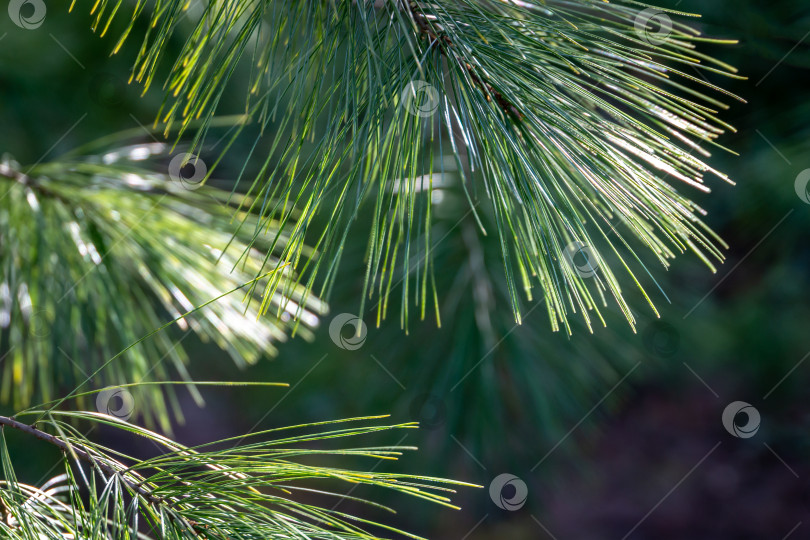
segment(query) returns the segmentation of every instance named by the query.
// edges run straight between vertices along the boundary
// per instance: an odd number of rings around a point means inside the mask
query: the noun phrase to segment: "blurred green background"
[[[207,390],[204,410],[185,399],[187,424],[176,428],[182,442],[197,443],[254,429],[366,414],[391,413],[396,421],[419,420],[424,428],[397,442],[420,447],[398,463],[361,465],[454,477],[484,485],[486,489],[462,491],[455,499],[464,509],[455,512],[408,500],[389,501],[401,511],[389,520],[432,538],[464,539],[511,538],[656,538],[810,538],[808,479],[810,475],[808,384],[810,253],[807,244],[810,208],[793,189],[798,174],[810,167],[810,36],[810,9],[794,1],[686,0],[662,5],[704,16],[691,22],[708,35],[741,40],[737,46],[707,47],[707,51],[738,68],[748,81],[710,80],[749,101],[733,105],[722,117],[738,129],[720,141],[740,155],[715,151],[711,163],[735,179],[737,187],[716,184],[710,196],[694,194],[708,211],[707,221],[731,245],[727,261],[714,276],[690,256],[679,257],[669,271],[651,268],[670,300],[654,298],[663,317],[657,321],[637,298],[638,334],[634,334],[617,314],[593,335],[577,326],[572,337],[551,332],[544,312],[528,302],[523,326],[513,324],[495,244],[477,234],[471,220],[458,221],[467,209],[458,194],[448,191],[436,208],[437,272],[443,297],[441,330],[432,319],[401,331],[396,308],[379,328],[369,314],[367,339],[358,350],[343,350],[329,336],[329,322],[334,315],[356,311],[362,281],[365,232],[359,227],[344,260],[327,316],[312,344],[298,339],[282,345],[280,356],[241,372],[214,346],[195,343],[191,373],[199,379],[287,381],[290,389]],[[46,22],[35,31],[21,30],[0,14],[0,151],[28,164],[53,157],[98,137],[150,124],[163,98],[158,87],[145,94],[126,83],[136,39],[116,57],[108,57],[113,40],[92,35],[85,9],[69,15],[66,7],[51,1]],[[720,421],[724,408],[733,401],[747,401],[761,413],[760,431],[749,440],[731,436]],[[516,476],[528,486],[527,504],[516,512],[500,509],[489,495],[490,482],[504,472]],[[26,474],[35,481],[55,458],[32,446]],[[223,113],[241,113],[241,88],[234,88]],[[219,176],[241,167],[237,147]]]

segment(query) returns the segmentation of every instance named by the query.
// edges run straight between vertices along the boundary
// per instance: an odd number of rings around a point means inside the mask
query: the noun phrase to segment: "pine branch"
[[[637,2],[584,0],[521,1],[463,0],[360,2],[285,2],[250,0],[227,7],[209,1],[187,27],[181,22],[186,4],[178,0],[139,1],[118,45],[130,36],[138,16],[149,20],[151,28],[136,59],[133,77],[148,89],[155,79],[168,37],[180,33],[188,38],[166,81],[167,99],[159,119],[169,129],[187,129],[200,118],[204,126],[196,135],[200,141],[243,57],[251,55],[252,77],[244,111],[259,123],[269,143],[260,174],[248,182],[255,200],[297,201],[303,211],[282,259],[292,261],[304,287],[329,295],[350,228],[363,214],[369,227],[362,313],[376,296],[378,322],[387,315],[394,284],[401,282],[400,320],[407,329],[409,303],[417,304],[424,319],[429,301],[437,311],[439,291],[431,290],[433,181],[444,174],[444,155],[453,154],[472,210],[482,222],[494,222],[515,318],[521,322],[521,298],[544,296],[552,327],[570,329],[569,319],[576,314],[589,326],[605,320],[600,311],[610,298],[633,326],[635,319],[622,291],[624,280],[640,288],[653,314],[657,313],[637,274],[648,274],[649,259],[666,267],[676,255],[691,250],[713,270],[726,244],[702,221],[703,209],[682,192],[685,188],[708,192],[703,175],[729,179],[706,163],[721,134],[731,128],[717,116],[727,105],[708,93],[737,98],[691,72],[737,77],[733,68],[696,50],[705,43],[734,43],[705,38],[678,19],[688,14],[655,10]],[[118,3],[102,0],[94,6],[95,28],[106,31],[123,12]],[[254,208],[266,223],[289,218],[287,205],[258,203]],[[580,272],[568,259],[585,249],[598,264],[594,272]],[[298,249],[308,232],[323,257],[313,261]],[[673,23],[667,32],[650,37],[651,16]],[[428,103],[413,103],[422,94]]]
[[[377,538],[365,528],[378,528],[415,538],[406,532],[347,514],[296,501],[293,492],[341,496],[321,489],[312,490],[299,484],[304,480],[325,479],[382,487],[451,507],[449,500],[435,491],[453,491],[443,485],[469,485],[434,478],[377,472],[365,472],[298,464],[295,457],[330,456],[353,456],[395,460],[405,447],[371,447],[336,450],[312,450],[299,446],[309,442],[365,435],[395,429],[412,428],[416,425],[337,427],[329,431],[287,436],[274,440],[264,440],[269,434],[323,425],[375,420],[380,416],[269,430],[247,436],[250,442],[241,445],[242,438],[226,439],[192,449],[111,416],[80,412],[52,412],[44,422],[49,431],[0,415],[0,426],[13,428],[59,448],[63,452],[70,499],[67,503],[50,496],[36,496],[38,506],[33,506],[29,494],[38,490],[17,483],[4,431],[0,429],[0,448],[5,482],[0,482],[0,500],[8,515],[0,525],[0,531],[16,539],[40,535],[73,534],[77,537],[92,534],[93,538],[117,538],[129,534],[139,534],[139,523],[143,523],[161,537],[197,539],[275,538],[287,535],[304,538]],[[159,456],[141,460],[91,442],[63,418],[102,424],[145,438],[165,449]],[[77,460],[72,466],[68,456],[90,464],[91,473],[84,473]],[[54,522],[49,518],[54,514],[62,517]]]
[[[278,287],[263,296],[254,287],[269,280],[257,278],[263,260],[275,263],[287,236],[278,225],[269,225],[277,239],[275,245],[255,238],[249,224],[258,224],[257,217],[235,211],[242,198],[227,192],[191,183],[172,172],[168,161],[184,154],[169,155],[167,144],[155,143],[100,149],[101,155],[68,157],[26,169],[6,159],[0,166],[0,182],[4,195],[0,201],[0,219],[5,233],[0,238],[0,266],[4,267],[0,288],[0,325],[8,329],[0,343],[0,400],[25,408],[37,399],[48,400],[81,382],[105,360],[169,320],[178,319],[174,327],[214,342],[241,367],[277,352],[274,345],[296,331],[308,340],[326,306],[296,283],[293,274],[282,265],[275,279]],[[167,331],[127,349],[125,360],[105,369],[94,382],[97,387],[171,378],[172,372],[190,381],[184,344]],[[139,415],[168,429],[170,410],[180,419],[173,392],[147,385],[134,389],[137,407],[126,413]],[[180,315],[246,283],[245,290],[221,298],[187,317]],[[258,318],[260,302],[271,305],[274,313]],[[251,260],[238,265],[238,258],[250,246]],[[199,403],[202,398],[193,385],[188,387]],[[245,223],[242,229],[232,222],[234,215]]]
[[[511,114],[518,119],[522,119],[523,115],[520,110],[490,84],[484,81],[476,72],[474,68],[455,52],[453,41],[440,29],[433,30],[427,15],[419,10],[420,4],[414,1],[407,1],[406,3],[409,14],[423,35],[428,37],[431,41],[437,43],[441,50],[444,57],[464,68],[470,78],[486,96],[488,101],[494,99],[505,113]]]
[[[11,168],[9,164],[4,161],[0,163],[0,177],[1,177],[18,182],[24,185],[30,185],[31,181],[29,177],[23,173],[12,168]]]
[[[476,219],[466,211],[464,191],[449,171],[441,180],[441,212],[435,218],[435,227],[443,241],[434,248],[435,284],[443,316],[440,329],[431,324],[413,325],[407,338],[392,324],[368,332],[362,351],[373,351],[406,390],[401,390],[384,370],[369,374],[369,363],[326,362],[309,378],[314,387],[326,388],[329,400],[340,401],[340,392],[330,386],[335,379],[366,380],[364,393],[355,396],[351,406],[365,411],[381,402],[394,402],[393,413],[419,421],[427,431],[425,452],[419,455],[426,467],[436,462],[453,462],[459,449],[455,441],[442,435],[452,433],[488,470],[499,467],[527,470],[535,466],[544,451],[555,446],[619,380],[632,373],[602,404],[609,411],[623,402],[643,375],[641,369],[631,372],[638,361],[675,360],[666,350],[683,330],[675,321],[660,322],[652,316],[639,315],[639,336],[617,324],[623,315],[615,309],[605,312],[608,327],[590,335],[584,321],[572,319],[572,336],[549,333],[544,299],[537,295],[523,304],[527,315],[520,326],[516,326],[510,312],[501,308],[509,303],[509,288],[499,260],[500,242],[496,236],[478,236]],[[355,241],[345,255],[348,276],[361,271],[362,243]],[[335,291],[334,306],[353,302],[352,291]],[[550,481],[555,475],[554,467],[545,466],[534,471]],[[598,424],[591,416],[578,428],[587,433]],[[513,433],[531,433],[532,445],[511,437]],[[574,460],[581,457],[573,445],[564,451]],[[354,231],[351,239],[363,238],[364,232]],[[483,215],[485,228],[493,224]],[[472,472],[478,468],[469,461]]]
[[[99,471],[109,476],[119,476],[119,471],[109,464],[104,461],[100,456],[92,456],[90,452],[79,444],[70,444],[62,440],[55,436],[38,429],[32,425],[22,423],[14,419],[0,415],[0,426],[8,426],[33,436],[50,444],[60,449],[65,453],[70,454],[89,463]],[[131,483],[124,478],[120,479],[131,489],[154,504],[161,504],[163,501],[159,498],[154,496],[147,490],[135,483]]]

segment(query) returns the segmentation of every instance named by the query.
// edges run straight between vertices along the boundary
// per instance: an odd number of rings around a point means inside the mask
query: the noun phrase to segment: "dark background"
[[[177,427],[177,436],[186,443],[201,442],[254,429],[357,415],[391,413],[395,421],[420,420],[424,429],[411,433],[400,443],[421,447],[397,464],[382,464],[379,470],[407,470],[457,478],[485,485],[485,490],[464,490],[454,499],[465,508],[457,513],[405,498],[381,499],[398,507],[395,523],[429,537],[454,539],[519,538],[673,538],[810,538],[807,386],[809,381],[810,253],[807,243],[810,207],[794,193],[796,175],[810,167],[810,35],[810,10],[795,1],[666,1],[664,6],[704,15],[690,22],[710,36],[739,39],[741,44],[703,49],[739,68],[746,81],[709,79],[747,100],[747,104],[734,103],[722,117],[738,129],[720,141],[739,155],[715,151],[710,163],[736,180],[736,188],[717,183],[709,196],[694,194],[709,212],[707,221],[729,243],[728,260],[714,276],[694,257],[679,257],[670,270],[651,269],[672,302],[655,299],[662,316],[657,322],[638,300],[639,331],[635,335],[617,315],[592,335],[577,327],[573,337],[552,333],[540,309],[517,328],[501,293],[498,259],[481,239],[486,274],[493,283],[487,332],[475,310],[474,285],[456,271],[476,250],[464,236],[467,225],[452,231],[436,257],[448,294],[441,331],[432,321],[412,324],[408,334],[400,329],[396,310],[378,329],[369,315],[369,336],[359,351],[343,351],[329,339],[327,316],[312,344],[298,339],[282,346],[280,355],[239,374],[225,355],[207,345],[193,344],[192,374],[201,379],[288,381],[291,389],[209,390],[204,410],[186,400],[187,425]],[[61,3],[50,2],[46,23],[35,31],[20,30],[0,14],[0,153],[9,152],[22,164],[47,159],[108,133],[150,124],[162,98],[158,87],[141,97],[139,88],[126,85],[135,40],[117,57],[108,57],[113,40],[92,35],[84,7],[69,16]],[[363,230],[358,230],[356,252],[347,252],[331,305],[332,315],[355,310],[362,277]],[[501,473],[512,473],[528,485],[528,504],[514,512],[499,509],[490,498],[488,484]],[[733,401],[748,402],[762,414],[759,432],[747,439],[733,437],[721,424],[722,411]],[[54,457],[31,447],[21,473],[37,481]],[[223,112],[239,112],[241,102],[234,97]],[[436,219],[453,221],[454,206]],[[384,439],[393,445],[402,436],[395,433]]]

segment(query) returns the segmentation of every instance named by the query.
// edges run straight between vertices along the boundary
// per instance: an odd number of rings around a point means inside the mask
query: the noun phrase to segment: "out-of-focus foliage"
[[[66,157],[25,168],[7,160],[0,165],[0,269],[0,326],[3,330],[0,353],[3,357],[0,399],[18,408],[59,396],[85,381],[105,361],[168,321],[179,317],[178,326],[218,345],[242,368],[277,350],[275,346],[296,328],[308,339],[325,306],[314,297],[302,308],[305,291],[295,283],[287,267],[281,288],[269,292],[266,300],[276,310],[261,318],[257,309],[263,300],[251,285],[264,258],[273,261],[287,238],[281,233],[275,248],[266,242],[255,242],[246,228],[239,229],[232,220],[240,198],[233,198],[228,192],[193,184],[194,175],[184,178],[178,166],[185,155],[179,152],[174,159],[176,171],[160,163],[169,150],[162,142],[118,147],[95,156]],[[165,331],[138,343],[94,378],[95,387],[170,378],[177,373],[186,380],[189,357],[177,332]],[[164,393],[153,386],[137,390],[141,413],[169,427]],[[252,256],[241,265],[236,261],[250,243]],[[184,318],[180,316],[218,297],[222,298]],[[238,219],[256,222],[256,218],[243,214]]]

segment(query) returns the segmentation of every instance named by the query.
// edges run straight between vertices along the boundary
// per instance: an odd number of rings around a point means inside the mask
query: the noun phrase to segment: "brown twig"
[[[0,162],[0,176],[16,181],[24,185],[31,185],[31,179],[25,174],[18,171],[11,167],[5,162]]]
[[[477,73],[475,68],[462,57],[456,53],[456,47],[452,40],[444,33],[436,33],[428,22],[427,17],[418,10],[418,2],[409,1],[405,4],[412,19],[422,33],[430,39],[438,44],[441,51],[447,58],[451,58],[465,69],[474,83],[482,90],[488,101],[494,100],[505,113],[511,114],[519,119],[524,115],[502,94]]]
[[[155,496],[137,484],[125,478],[120,471],[101,460],[93,456],[89,450],[82,446],[74,443],[68,443],[57,437],[46,432],[42,431],[31,425],[20,422],[11,417],[0,416],[0,426],[8,426],[31,435],[39,439],[49,443],[59,448],[66,453],[71,453],[80,459],[89,463],[100,471],[109,475],[113,475],[117,476],[133,490],[151,502],[156,504],[160,504],[166,502],[162,499]]]
[[[88,449],[75,443],[68,443],[57,437],[28,424],[23,423],[13,418],[0,415],[0,428],[7,426],[34,436],[59,448],[66,453],[70,452],[78,458],[89,463],[98,470],[110,476],[114,475],[119,477],[129,488],[153,504],[169,507],[172,502],[154,495],[143,487],[143,482],[134,482],[126,478],[120,471],[101,460],[94,457]],[[202,538],[206,538],[203,534],[204,530],[210,529],[209,524],[202,524],[190,519],[179,517],[184,522]]]

